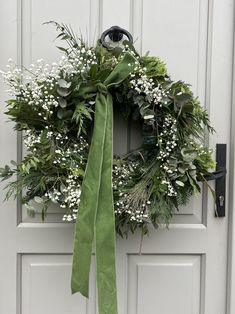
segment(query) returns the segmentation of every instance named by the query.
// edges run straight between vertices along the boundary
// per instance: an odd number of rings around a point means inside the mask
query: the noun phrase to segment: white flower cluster
[[[75,75],[82,74],[90,69],[91,65],[97,63],[95,53],[93,50],[82,47],[72,50],[68,57],[66,56],[62,56],[58,63],[54,62],[51,64],[45,63],[43,59],[37,60],[36,64],[31,64],[28,70],[23,70],[19,67],[10,59],[8,60],[7,71],[0,71],[4,81],[8,84],[10,88],[8,91],[13,96],[21,97],[25,103],[35,108],[41,107],[38,113],[45,121],[54,112],[53,108],[59,106],[58,100],[60,96],[54,96],[54,91],[58,86],[58,80],[62,78],[70,79]]]
[[[148,103],[152,103],[161,107],[162,107],[163,101],[166,105],[167,103],[166,99],[169,93],[169,91],[162,89],[160,84],[156,85],[153,79],[153,78],[147,76],[146,74],[147,68],[145,67],[141,67],[141,65],[137,62],[136,61],[136,66],[134,69],[134,73],[131,74],[132,79],[130,82],[131,88],[135,90],[138,94],[141,94],[145,96],[146,100]]]
[[[164,185],[168,186],[167,187],[167,195],[170,196],[177,196],[177,193],[170,180],[166,179],[162,180],[161,184]]]
[[[28,70],[23,71],[15,65],[11,59],[8,65],[9,69],[6,73],[1,71],[4,81],[11,87],[8,91],[12,96],[20,97],[22,101],[33,107],[38,113],[39,117],[41,117],[46,121],[50,115],[53,114],[53,108],[58,106],[58,97],[53,96],[53,91],[57,84],[57,82],[60,77],[60,72],[63,67],[63,60],[61,60],[60,65],[54,63],[51,65],[45,64],[43,60],[39,59],[36,63],[36,65],[31,65]]]
[[[46,82],[49,90],[53,89],[54,85],[54,80],[59,78],[60,68],[56,63],[52,63],[52,65],[46,64],[42,59],[38,59],[35,65],[33,64],[30,65],[29,69],[24,71],[14,63],[12,59],[9,58],[7,68],[9,69],[6,71],[0,71],[0,73],[6,83],[10,86],[10,90],[7,91],[14,96],[20,96],[25,97],[26,102],[32,101],[31,105],[32,104],[38,104],[39,106],[40,102],[36,102],[44,95],[41,90],[44,86],[38,83]],[[49,92],[46,90],[45,96]]]
[[[148,201],[144,203],[137,207],[135,205],[131,206],[128,196],[125,192],[119,192],[118,199],[115,203],[115,214],[120,215],[124,213],[130,215],[130,221],[135,221],[141,223],[148,218],[148,207],[151,203]],[[113,188],[120,191],[121,189],[125,190],[125,185],[132,179],[133,173],[138,167],[138,162],[134,162],[131,161],[127,164],[122,164],[114,166],[113,173]]]
[[[97,60],[94,49],[89,49],[85,47],[82,47],[78,48],[74,48],[70,50],[68,59],[68,63],[67,67],[66,72],[73,76],[74,75],[79,73],[82,74],[85,72],[89,71],[90,68],[92,64],[97,64]]]
[[[124,53],[127,52],[131,53],[136,59],[139,59],[140,58],[138,54],[136,54],[136,52],[132,49],[131,48],[128,44],[124,45],[123,50],[122,56],[123,55],[124,57]]]
[[[16,67],[16,65],[11,58],[8,60],[8,64],[6,65],[7,71],[4,71],[0,70],[0,73],[2,77],[4,82],[5,82],[9,85],[9,89],[7,91],[9,94],[14,96],[19,94],[20,90],[23,86],[21,83],[22,79],[23,76],[22,71],[20,68]]]
[[[201,144],[200,146],[196,148],[197,152],[198,152],[198,156],[203,156],[208,155],[208,151],[211,155],[213,153],[213,149],[208,149],[208,150]],[[195,142],[190,142],[193,144],[195,144]]]
[[[169,165],[169,158],[172,152],[175,148],[177,145],[177,120],[173,117],[170,115],[166,115],[165,119],[163,124],[161,134],[160,132],[157,146],[159,147],[159,156],[156,158],[161,161],[160,169],[161,167],[165,172],[165,179],[162,180],[161,184],[166,185],[167,187],[167,195],[170,196],[175,196],[178,194],[177,193],[169,178],[173,173],[175,170],[177,173],[177,169],[173,170]]]
[[[126,183],[130,180],[132,175],[134,171],[137,167],[138,166],[137,162],[132,162],[131,160],[128,164],[124,164],[126,163],[115,165],[113,168],[113,188],[115,189],[119,189],[125,186]]]
[[[159,104],[159,107],[162,107],[162,103],[161,103],[165,97],[166,97],[168,92],[162,89],[160,85],[156,86],[152,78],[149,77],[145,74],[146,68],[142,68],[144,69],[139,69],[140,76],[136,76],[135,74],[132,74],[132,77],[135,77],[130,81],[131,87],[139,94],[144,94],[146,97],[148,102],[150,103]]]
[[[30,130],[26,130],[25,134],[24,139],[23,141],[27,149],[32,150],[35,152],[36,150],[35,145],[40,143],[41,141],[41,137],[42,131],[37,132]]]
[[[46,138],[54,141],[57,147],[55,151],[55,158],[53,163],[56,164],[66,165],[65,161],[72,160],[71,158],[72,154],[76,155],[76,163],[75,167],[78,168],[82,165],[84,161],[82,155],[87,150],[89,145],[82,135],[77,139],[76,143],[69,143],[69,147],[68,144],[69,139],[68,136],[60,133],[51,131],[48,126],[44,127],[47,129]],[[36,145],[41,143],[43,131],[26,130],[24,137],[24,143],[27,149],[36,152],[37,150]],[[78,159],[81,161],[78,163]]]
[[[45,193],[44,196],[46,199],[51,201],[54,203],[59,203],[61,208],[66,209],[67,213],[63,215],[63,219],[61,220],[70,222],[71,221],[76,220],[80,202],[81,188],[79,176],[72,174],[71,173],[66,180],[66,184],[61,186],[63,187],[60,190],[53,188]]]
[[[70,167],[75,168],[80,168],[84,163],[84,159],[83,155],[84,151],[88,149],[88,144],[85,139],[81,136],[80,136],[77,143],[75,143],[71,144],[68,148],[64,149],[65,148],[57,148],[55,151],[55,155],[54,159],[53,164],[59,164],[63,166],[68,166],[68,162],[70,165]],[[76,155],[76,161],[74,157],[72,159],[72,155]],[[58,139],[58,136],[55,138]],[[61,143],[61,139],[60,137],[60,141]]]
[[[80,201],[81,189],[81,187],[78,181],[78,177],[73,175],[69,175],[69,176],[66,180],[66,182],[67,186],[62,189],[63,194],[65,197],[64,202],[59,206],[62,208],[68,208],[70,212],[69,214],[65,214],[63,217],[63,221],[68,221],[76,220],[77,216],[78,209]]]
[[[149,217],[148,212],[148,208],[151,203],[150,201],[146,201],[146,202],[141,204],[137,207],[134,205],[133,207],[130,203],[128,199],[128,195],[124,193],[120,193],[119,196],[120,197],[118,201],[115,204],[115,213],[116,215],[120,215],[124,213],[129,215],[130,217],[130,221],[136,221],[137,223],[141,223]]]
[[[81,189],[80,183],[78,176],[74,175],[69,175],[67,179],[66,180],[66,187],[65,185],[61,188],[60,192],[58,189],[54,188],[44,194],[44,197],[48,200],[50,200],[55,203],[60,203],[60,207],[68,209],[69,213],[70,214],[65,214],[63,217],[63,221],[67,221],[69,222],[73,220],[76,220],[77,214],[78,209],[80,201]]]
[[[130,210],[126,210],[126,213],[130,215],[130,221],[136,221],[137,223],[141,223],[149,217],[148,212],[148,208],[151,203],[152,202],[148,201],[144,203],[140,206],[139,210],[138,208],[133,210],[129,209]]]
[[[173,117],[171,115],[167,115],[162,126],[162,130],[158,137],[158,142],[157,146],[160,148],[159,153],[159,157],[158,155],[157,159],[162,161],[163,162],[168,158],[173,150],[177,145],[177,128],[176,123],[177,125],[177,120]],[[170,173],[166,166],[162,164],[160,167],[167,171],[166,172]]]

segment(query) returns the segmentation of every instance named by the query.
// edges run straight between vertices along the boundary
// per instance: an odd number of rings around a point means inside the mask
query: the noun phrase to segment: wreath
[[[95,47],[90,47],[66,25],[53,22],[59,32],[58,38],[67,43],[67,47],[58,47],[64,54],[57,63],[47,64],[41,59],[27,69],[22,69],[9,60],[8,70],[1,74],[10,87],[10,92],[13,98],[7,101],[7,116],[15,122],[15,130],[24,131],[23,137],[27,152],[23,159],[18,164],[12,161],[13,167],[7,165],[0,170],[3,181],[16,174],[16,180],[9,183],[6,199],[13,195],[20,197],[31,215],[36,213],[31,200],[41,204],[43,220],[50,202],[57,203],[65,213],[62,220],[70,222],[77,220],[76,227],[72,285],[73,292],[80,291],[83,295],[88,296],[88,281],[91,245],[96,232],[97,278],[99,295],[100,313],[116,313],[115,296],[115,265],[113,261],[114,243],[113,229],[115,224],[117,232],[122,235],[140,228],[145,235],[151,222],[155,227],[161,224],[168,224],[174,209],[186,204],[191,196],[200,193],[199,181],[206,181],[205,177],[215,165],[212,155],[212,150],[204,145],[204,131],[214,132],[209,123],[207,111],[201,107],[199,100],[193,94],[189,85],[182,81],[172,81],[167,72],[166,65],[157,57],[146,54],[141,57],[129,41],[124,41],[122,48],[103,47],[99,41]],[[140,147],[122,156],[113,156],[112,147],[112,108],[121,112],[123,119],[138,121],[142,134],[142,143]],[[106,273],[107,282],[102,284],[102,269]],[[87,252],[82,258],[80,252]],[[105,304],[111,306],[105,311]],[[111,263],[110,274],[107,268]]]

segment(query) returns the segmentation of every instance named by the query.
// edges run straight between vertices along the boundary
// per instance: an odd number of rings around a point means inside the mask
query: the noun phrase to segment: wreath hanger
[[[131,34],[126,30],[118,26],[113,26],[103,32],[100,39],[101,43],[104,46],[102,47],[108,48],[108,45],[106,41],[105,43],[105,39],[108,35],[113,42],[118,42],[122,40],[124,34],[126,36],[131,43],[133,43],[133,38]]]

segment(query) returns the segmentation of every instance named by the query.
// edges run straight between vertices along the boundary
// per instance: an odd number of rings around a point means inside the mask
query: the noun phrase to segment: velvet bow
[[[115,222],[112,183],[113,153],[113,102],[111,93],[109,91],[110,87],[120,85],[130,74],[136,65],[136,59],[131,53],[126,52],[124,56],[105,80],[96,84],[97,92],[96,96],[94,126],[91,144],[89,152],[87,164],[83,181],[79,208],[76,222],[73,259],[72,276],[71,283],[72,293],[80,292],[84,296],[88,297],[89,285],[89,276],[92,252],[93,240],[95,243],[96,265],[96,276],[98,292],[98,298],[99,314],[118,314],[117,305],[116,270],[115,261]]]

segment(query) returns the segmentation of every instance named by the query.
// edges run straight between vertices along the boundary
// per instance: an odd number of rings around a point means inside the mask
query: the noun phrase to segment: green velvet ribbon
[[[113,109],[112,96],[109,91],[109,87],[119,85],[122,81],[126,79],[133,70],[135,66],[136,59],[133,55],[127,52],[114,69],[104,81],[97,83],[97,91],[95,107],[95,117],[93,133],[86,169],[83,182],[79,208],[76,222],[71,285],[72,293],[79,292],[88,298],[89,292],[89,276],[92,252],[93,241],[95,238],[96,266],[96,274],[98,293],[98,298],[99,314],[118,314],[117,305],[116,270],[115,261],[115,223],[112,184],[113,152]]]

